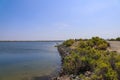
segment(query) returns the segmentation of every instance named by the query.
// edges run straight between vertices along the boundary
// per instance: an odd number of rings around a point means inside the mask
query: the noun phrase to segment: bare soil
[[[109,44],[110,42],[110,48],[107,49],[110,51],[115,51],[119,53],[120,53],[120,41],[108,41]]]

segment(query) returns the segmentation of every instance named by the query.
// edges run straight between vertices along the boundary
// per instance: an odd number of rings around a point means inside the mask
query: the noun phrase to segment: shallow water
[[[0,80],[30,80],[34,78],[38,78],[42,76],[48,76],[52,74],[57,74],[61,63],[59,54],[55,46],[56,44],[56,42],[0,42]]]

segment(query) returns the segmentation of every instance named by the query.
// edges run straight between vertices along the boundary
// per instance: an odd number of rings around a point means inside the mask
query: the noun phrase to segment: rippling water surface
[[[60,67],[60,57],[58,52],[55,46],[56,44],[56,42],[0,42],[0,80],[30,80],[36,78],[38,78],[42,76],[47,76],[51,75],[56,74]]]

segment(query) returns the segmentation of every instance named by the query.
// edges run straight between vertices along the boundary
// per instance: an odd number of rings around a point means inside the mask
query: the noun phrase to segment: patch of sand
[[[107,50],[114,51],[118,51],[116,52],[120,53],[120,41],[108,41],[109,44],[110,42],[110,48]]]

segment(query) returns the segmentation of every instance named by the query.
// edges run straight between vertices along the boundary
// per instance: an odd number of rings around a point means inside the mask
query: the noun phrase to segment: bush
[[[120,41],[120,37],[119,37],[115,39],[118,41]]]
[[[95,48],[101,50],[106,50],[108,46],[108,44],[104,43],[100,44]]]
[[[75,41],[76,40],[70,39],[66,41],[62,44],[65,45],[67,47],[71,46]]]
[[[84,41],[80,41],[79,43],[79,47],[81,48],[85,48],[89,45]]]
[[[120,55],[115,52],[110,52],[106,50],[109,46],[108,44],[105,40],[98,37],[93,37],[93,38],[88,40],[84,40],[80,39],[79,42],[79,43],[75,48],[74,50],[73,48],[69,55],[65,56],[63,62],[63,69],[66,74],[69,74],[80,75],[80,79],[81,78],[84,80],[120,80]],[[64,46],[65,44],[65,46],[70,48],[71,44],[72,46],[74,42],[75,44],[75,41],[70,39],[70,40],[65,41],[63,44]],[[86,71],[89,71],[93,73],[89,76],[89,78],[85,78],[87,77],[84,75]]]
[[[78,47],[82,48],[91,47],[89,48],[94,48],[100,50],[105,50],[108,49],[106,48],[110,46],[109,45],[104,39],[97,37],[93,37],[93,38],[86,41],[83,41],[82,38],[79,42],[79,43]]]
[[[106,74],[105,73],[105,77],[104,80],[118,80],[118,76],[116,72],[117,71],[115,71],[110,68],[108,68],[108,70]]]
[[[118,63],[115,63],[116,69],[117,72],[119,77],[118,76],[119,80],[120,80],[120,62],[116,62]]]
[[[97,49],[102,50],[106,50],[107,48],[108,46],[109,48],[109,44],[103,39],[98,37],[93,37],[92,40],[94,44],[94,47]]]
[[[120,41],[120,37],[115,38],[117,39],[110,38],[112,39],[109,39],[109,41]]]

